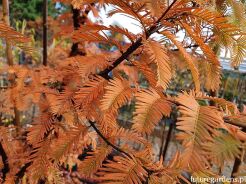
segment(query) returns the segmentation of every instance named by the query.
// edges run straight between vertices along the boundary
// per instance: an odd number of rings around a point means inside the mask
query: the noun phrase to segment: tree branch
[[[99,73],[99,75],[107,79],[109,79],[109,78],[108,74],[115,68],[123,61],[126,59],[143,44],[142,43],[143,38],[141,37],[128,48],[112,65],[103,71]],[[168,7],[162,15],[153,26],[152,26],[147,30],[147,34],[146,39],[148,39],[152,34],[156,32],[163,27],[158,24],[161,22],[161,21],[174,5],[175,4],[177,0],[174,0],[172,4]]]
[[[159,24],[166,15],[171,9],[177,1],[178,0],[174,0],[168,7],[162,15],[157,21],[155,25],[154,25],[148,30],[147,37],[148,38],[154,33],[158,31],[158,30],[162,28],[162,26],[159,26]]]
[[[142,38],[140,38],[130,46],[116,61],[109,67],[103,71],[98,74],[106,79],[109,79],[108,73],[112,71],[115,68],[123,61],[126,59],[135,51],[142,45]]]
[[[91,126],[96,132],[104,141],[106,144],[110,146],[118,152],[123,154],[130,158],[132,158],[132,156],[128,153],[124,151],[120,148],[116,146],[112,143],[109,141],[108,140],[100,131],[95,125],[95,123],[91,121],[89,121],[89,123]],[[148,177],[146,179],[146,184],[148,183],[148,180],[150,176],[153,172],[154,171],[150,170],[144,166],[142,167],[147,171],[148,175]]]
[[[3,176],[3,182],[5,181],[6,177],[6,175],[9,171],[10,170],[8,162],[8,157],[5,151],[1,142],[0,143],[0,154],[2,157],[2,161],[4,166],[2,170],[2,176],[3,174],[2,178]]]
[[[131,158],[130,154],[129,154],[113,144],[109,141],[108,140],[105,136],[104,138],[104,136],[97,127],[96,127],[94,122],[90,121],[89,122],[89,123],[91,126],[96,132],[104,141],[106,144],[110,146],[117,151],[124,154],[129,157]]]

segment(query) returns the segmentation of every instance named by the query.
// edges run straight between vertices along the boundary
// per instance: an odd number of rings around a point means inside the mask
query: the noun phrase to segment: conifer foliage
[[[63,172],[75,170],[81,183],[138,184],[146,183],[155,184],[189,182],[190,178],[186,178],[182,173],[187,173],[195,177],[200,176],[209,176],[218,177],[223,166],[228,162],[240,158],[244,167],[246,144],[246,135],[244,131],[246,126],[246,113],[238,110],[236,105],[223,99],[210,96],[206,93],[219,90],[221,82],[221,66],[214,48],[226,49],[232,54],[232,66],[238,66],[246,55],[245,34],[242,22],[246,20],[237,13],[237,7],[242,13],[243,4],[236,0],[211,1],[207,0],[149,0],[138,1],[134,0],[60,0],[60,2],[72,5],[74,9],[90,9],[95,17],[99,19],[97,11],[106,6],[111,6],[111,10],[107,15],[123,14],[139,22],[143,31],[136,35],[126,28],[115,26],[108,27],[89,21],[75,30],[66,32],[62,36],[71,39],[74,43],[96,45],[106,43],[117,47],[118,51],[109,52],[99,48],[93,49],[85,47],[86,54],[48,61],[48,66],[39,66],[31,67],[18,65],[1,67],[0,73],[7,77],[7,86],[0,90],[0,114],[14,117],[14,108],[24,113],[34,106],[38,109],[38,113],[31,123],[23,124],[19,127],[13,127],[0,126],[0,152],[1,156],[0,165],[2,173],[1,178],[3,183],[66,183],[67,177]],[[177,134],[175,138],[180,144],[180,149],[173,153],[169,162],[164,162],[162,156],[158,158],[154,157],[154,150],[149,138],[162,119],[170,118],[175,111],[178,116],[175,120]],[[173,52],[179,52],[187,70],[191,73],[194,85],[189,91],[183,91],[175,95],[168,95],[168,88],[176,74],[175,68],[177,64],[171,56]],[[28,43],[30,40],[3,23],[0,23],[0,38],[8,40],[13,45],[32,53]],[[131,125],[126,127],[119,120],[121,108],[130,104],[134,104],[134,110]],[[107,32],[122,34],[130,41],[123,46],[118,40],[108,36]],[[148,85],[142,85],[139,76],[144,76]],[[185,34],[184,40],[180,40],[180,32]]]

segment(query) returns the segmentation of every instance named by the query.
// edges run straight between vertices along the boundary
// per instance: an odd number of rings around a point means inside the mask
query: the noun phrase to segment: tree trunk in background
[[[168,147],[170,143],[172,135],[174,128],[174,122],[171,122],[169,126],[168,135],[167,133],[166,141],[164,147],[162,157],[163,155],[163,162],[165,162],[166,154],[167,156]]]
[[[241,163],[241,159],[240,158],[236,158],[234,162],[233,169],[231,175],[232,178],[235,178],[235,176],[234,176],[239,170]],[[239,67],[234,67],[234,70],[238,71],[239,69]],[[246,128],[244,128],[241,130],[245,132],[246,130]],[[241,148],[240,149],[242,152]]]
[[[241,163],[242,163],[240,158],[236,158],[234,162],[234,163],[231,175],[232,178],[235,178],[235,174],[238,173],[239,169],[240,169]],[[241,130],[245,132],[246,130],[246,128],[244,128]],[[242,148],[240,148],[240,151],[242,151]]]
[[[43,0],[43,65],[46,66],[47,66],[47,53],[48,49],[47,51],[48,41],[48,36],[47,32],[48,28],[47,22],[48,12],[48,0]]]
[[[10,26],[9,11],[9,1],[7,0],[2,0],[3,12],[3,20],[6,24]],[[8,65],[12,66],[13,64],[14,66],[12,51],[11,45],[7,39],[6,42],[6,52]],[[19,131],[19,129],[21,125],[20,118],[20,113],[19,111],[15,106],[14,104],[14,112],[15,116],[14,119],[14,123],[17,128],[17,134]],[[12,83],[11,86],[12,88]]]
[[[43,65],[46,66],[47,66],[48,62],[47,60],[48,58],[48,24],[47,20],[48,14],[48,0],[43,0],[43,15],[42,13],[43,17],[43,39],[42,37],[43,41]],[[39,179],[38,184],[45,184],[45,180],[43,179]]]
[[[165,141],[165,137],[166,125],[167,124],[165,119],[164,121],[163,119],[164,124],[163,122],[162,130],[163,128],[162,132],[161,139],[161,145],[159,153],[159,158],[161,158],[163,151]]]
[[[7,0],[2,0],[3,14],[3,20],[6,24],[10,26],[9,11],[9,1]],[[11,45],[8,41],[7,39],[6,41],[6,49],[7,61],[10,66],[13,65],[13,57],[12,52]]]

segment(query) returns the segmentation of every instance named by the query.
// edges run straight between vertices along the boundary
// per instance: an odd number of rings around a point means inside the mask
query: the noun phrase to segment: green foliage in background
[[[40,17],[42,16],[43,0],[12,0],[10,6],[10,18],[13,20],[24,20],[24,19],[28,21],[29,20],[35,20]],[[55,17],[57,15],[57,11],[54,3],[51,2],[51,0],[49,0],[48,7],[49,16]]]

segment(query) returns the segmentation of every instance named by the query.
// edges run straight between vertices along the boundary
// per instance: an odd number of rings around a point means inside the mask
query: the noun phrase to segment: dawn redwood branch
[[[111,65],[103,71],[98,74],[106,79],[109,79],[108,73],[112,71],[115,68],[123,61],[129,57],[127,56],[129,56],[135,51],[142,45],[142,38],[140,38],[130,46],[116,61]]]
[[[135,42],[116,60],[115,61],[111,66],[107,68],[103,71],[98,74],[108,80],[110,77],[108,76],[109,72],[110,72],[115,68],[122,62],[126,59],[135,51],[142,45],[143,38],[141,37]],[[158,19],[156,23],[147,30],[146,39],[148,39],[152,34],[156,32],[163,27],[159,25],[162,20],[172,7],[173,7],[177,0],[174,0],[171,5],[167,8],[160,18]],[[126,155],[131,158],[130,154],[127,153],[116,146],[107,140],[100,131],[95,125],[94,122],[89,121],[90,125],[105,142],[117,151],[122,153]],[[148,183],[148,179],[152,173],[152,171],[151,171],[146,168],[144,168],[148,173],[148,178],[146,179],[146,183]]]
[[[98,74],[108,80],[110,77],[108,76],[109,72],[110,72],[115,68],[123,61],[126,59],[143,44],[142,43],[143,38],[140,38],[130,46],[113,64],[109,67],[103,71]],[[173,6],[176,2],[178,0],[174,0],[172,3],[165,11],[162,15],[152,27],[151,26],[149,30],[147,30],[147,34],[146,38],[148,39],[152,34],[158,31],[158,30],[162,27],[158,25],[165,16]],[[127,153],[116,146],[107,140],[100,131],[95,125],[95,123],[91,121],[89,121],[90,125],[105,142],[117,151],[122,153],[126,155],[131,158],[131,156]]]
[[[126,59],[135,51],[142,45],[143,38],[142,37],[138,39],[137,40],[137,41],[132,44],[117,60],[114,61],[112,65],[107,68],[103,71],[99,73],[99,75],[107,79],[109,79],[109,78],[108,74],[122,62]],[[160,18],[156,21],[156,23],[147,30],[147,34],[146,39],[148,39],[152,34],[156,32],[162,28],[163,27],[159,25],[162,20],[174,5],[177,1],[178,0],[174,0],[171,5],[167,8]]]
[[[157,23],[160,23],[165,16],[167,14],[177,1],[178,0],[174,0],[168,7],[162,15],[157,21]]]
[[[168,7],[162,15],[152,27],[150,27],[149,31],[148,29],[147,38],[148,38],[154,33],[161,29],[162,27],[163,26],[159,25],[162,20],[174,5],[177,1],[178,0],[174,0]]]
[[[112,65],[103,71],[99,73],[99,75],[107,79],[111,78],[108,76],[109,72],[110,72],[115,68],[123,61],[126,59],[135,51],[142,45],[143,38],[142,37],[138,39],[116,60],[115,61]],[[161,29],[162,27],[160,24],[160,23],[165,16],[174,5],[177,1],[178,0],[174,0],[171,5],[167,8],[160,18],[158,19],[156,23],[147,30],[147,34],[146,39],[147,39],[154,33]],[[116,146],[107,139],[100,131],[97,127],[96,128],[95,122],[89,121],[89,123],[90,125],[103,140],[106,144],[110,146],[117,151],[131,158],[131,155],[120,148]],[[23,177],[25,172],[27,169],[32,163],[33,162],[28,162],[22,167],[16,175],[17,178],[19,179]],[[153,172],[144,167],[144,168],[148,173],[148,177]]]

